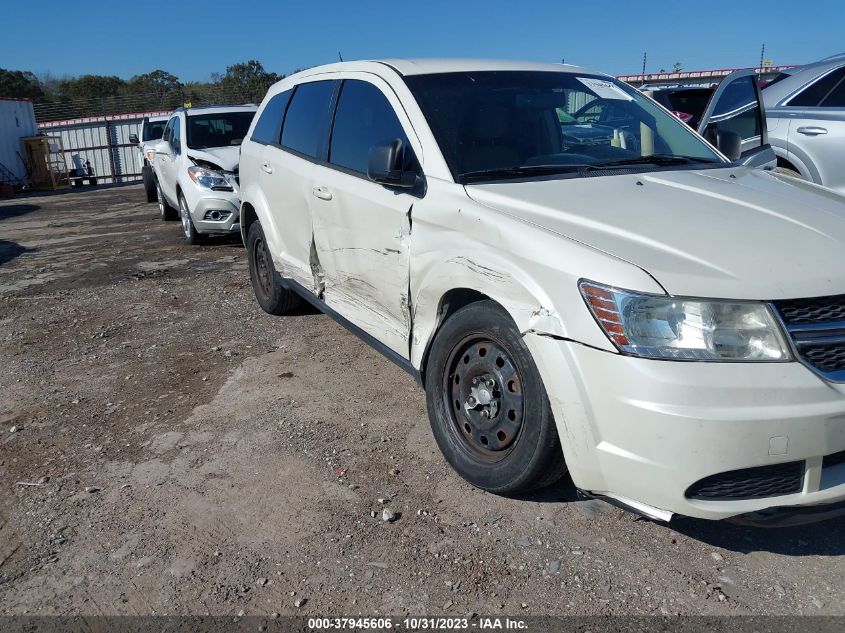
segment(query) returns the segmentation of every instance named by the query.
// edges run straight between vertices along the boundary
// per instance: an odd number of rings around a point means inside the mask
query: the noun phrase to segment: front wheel
[[[156,180],[155,184],[160,216],[161,221],[170,221],[178,219],[178,212],[167,202],[160,185]]]
[[[479,488],[502,494],[518,494],[546,486],[558,480],[566,471],[558,435],[546,393],[536,366],[512,320],[505,310],[493,301],[480,301],[460,309],[443,324],[433,343],[426,371],[427,408],[434,436],[445,458],[462,477]]]
[[[156,202],[158,198],[156,184],[152,168],[146,162],[142,168],[142,177],[146,200],[149,203]]]
[[[187,242],[192,245],[196,245],[204,243],[204,236],[197,231],[193,223],[184,195],[180,193],[178,198],[179,204],[179,213],[184,235]]]
[[[278,315],[288,314],[295,310],[301,305],[302,299],[294,292],[282,286],[278,281],[275,269],[261,224],[256,220],[249,227],[246,244],[251,282],[256,299],[263,310],[269,314]]]

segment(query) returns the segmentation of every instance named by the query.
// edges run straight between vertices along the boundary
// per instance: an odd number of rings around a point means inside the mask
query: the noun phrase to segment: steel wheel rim
[[[271,296],[271,275],[267,252],[264,241],[260,238],[255,240],[253,248],[253,258],[258,286],[261,293],[265,298]]]
[[[183,198],[179,198],[180,215],[184,232],[186,237],[190,239],[192,230],[190,216]]]
[[[450,432],[463,451],[486,463],[494,463],[502,460],[513,450],[519,439],[524,425],[525,410],[523,388],[523,379],[519,370],[502,344],[483,334],[473,334],[462,339],[453,349],[447,362],[443,388],[446,395],[450,421]]]

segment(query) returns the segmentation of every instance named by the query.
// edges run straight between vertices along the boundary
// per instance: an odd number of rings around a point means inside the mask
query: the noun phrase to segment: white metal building
[[[37,134],[37,129],[33,105],[30,100],[6,98],[0,96],[0,182],[7,182],[14,185],[28,180],[27,170],[22,158],[23,152],[20,141],[22,137],[33,136]]]

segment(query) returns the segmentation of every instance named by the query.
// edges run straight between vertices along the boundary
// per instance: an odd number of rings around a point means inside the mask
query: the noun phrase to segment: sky
[[[614,74],[640,73],[644,51],[648,53],[646,72],[656,72],[680,62],[685,70],[758,66],[763,43],[766,47],[765,58],[777,64],[802,64],[845,51],[845,0],[784,1],[710,0],[705,4],[687,0],[556,0],[459,0],[383,1],[347,0],[273,1],[227,0],[113,2],[54,0],[2,0],[4,6],[0,23],[0,67],[57,76],[89,74],[115,75],[124,78],[162,68],[184,81],[204,81],[234,63],[255,59],[279,74],[338,60],[339,51],[345,60],[393,57],[477,57],[571,63]]]

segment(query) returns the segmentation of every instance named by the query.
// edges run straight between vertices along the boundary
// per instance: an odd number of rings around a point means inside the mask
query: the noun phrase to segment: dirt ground
[[[263,314],[252,297],[244,251],[238,240],[216,240],[208,246],[190,247],[182,241],[178,223],[161,222],[139,185],[0,201],[0,592],[0,614],[245,614],[249,615],[504,614],[845,614],[845,520],[797,528],[765,530],[683,519],[666,526],[644,520],[597,501],[577,502],[569,481],[529,499],[507,499],[475,490],[449,470],[431,437],[422,394],[411,378],[325,316],[309,310],[284,319]],[[385,507],[400,515],[395,522],[382,521]]]

